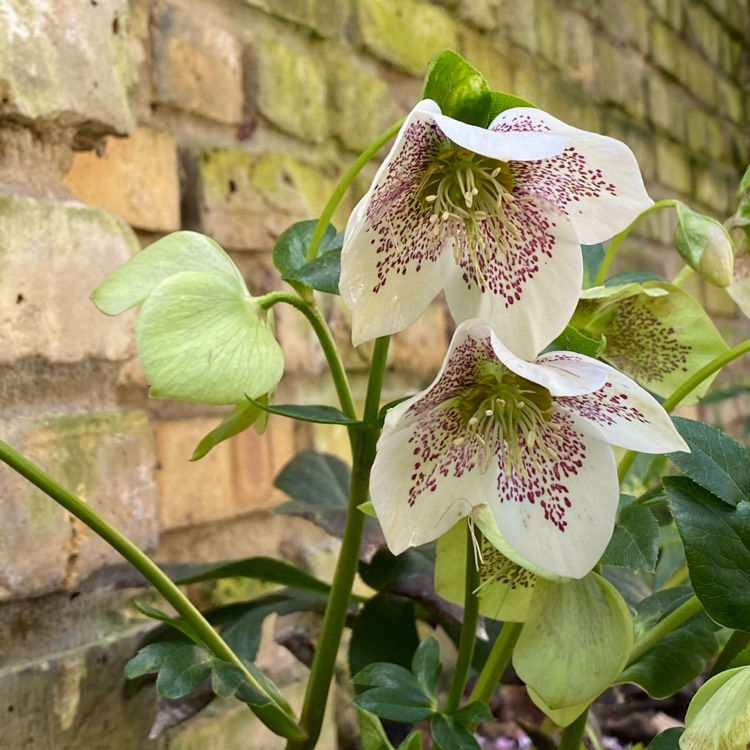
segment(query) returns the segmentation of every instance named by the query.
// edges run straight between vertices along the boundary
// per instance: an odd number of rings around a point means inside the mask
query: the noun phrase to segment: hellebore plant
[[[672,199],[651,203],[631,150],[617,141],[570,127],[513,95],[491,91],[480,73],[454,52],[444,51],[429,64],[420,103],[367,149],[342,179],[319,220],[296,223],[278,238],[272,259],[289,289],[253,297],[230,257],[213,240],[190,231],[169,235],[139,253],[95,290],[92,300],[110,316],[140,306],[135,338],[153,396],[235,407],[195,448],[194,461],[249,426],[261,432],[269,416],[336,425],[349,433],[352,467],[331,456],[304,450],[281,471],[276,485],[291,497],[277,512],[305,516],[342,540],[331,584],[283,561],[257,557],[180,568],[175,582],[102,517],[10,447],[0,442],[0,457],[109,542],[146,577],[174,611],[138,606],[162,625],[126,666],[128,679],[156,672],[156,688],[188,716],[191,693],[208,683],[214,695],[241,700],[293,750],[312,750],[318,741],[344,629],[350,627],[346,689],[354,690],[363,750],[394,750],[382,720],[419,725],[397,747],[418,750],[426,731],[441,750],[479,749],[480,724],[494,720],[489,705],[510,663],[546,719],[539,727],[524,725],[539,747],[578,750],[584,735],[603,747],[589,710],[603,692],[632,682],[657,699],[675,694],[711,666],[712,678],[698,691],[682,727],[660,734],[655,749],[744,748],[749,737],[750,601],[750,455],[745,447],[712,426],[668,414],[681,403],[698,403],[721,368],[750,351],[750,341],[729,348],[698,301],[680,286],[694,272],[746,302],[746,249],[734,260],[733,231],[747,245],[749,176],[740,185],[738,213],[724,226]],[[389,337],[415,322],[442,289],[456,328],[438,377],[424,391],[381,406]],[[273,327],[273,307],[287,303],[304,315],[322,345],[340,405],[273,404],[285,363]],[[292,651],[311,668],[300,714],[255,663],[264,617],[310,610],[323,614],[319,636]],[[674,208],[679,223],[674,245],[687,266],[672,282],[645,273],[608,277],[613,257],[643,215]],[[361,412],[317,295],[339,293],[351,313],[354,345],[376,338]],[[259,579],[284,588],[203,616],[178,586],[236,576]],[[395,144],[340,236],[328,222],[359,171],[395,136]],[[447,690],[440,680],[450,639],[458,649]],[[372,591],[365,597],[351,593],[357,572]],[[444,633],[443,645],[424,635],[427,628]],[[169,726],[173,713],[163,710],[156,725]]]

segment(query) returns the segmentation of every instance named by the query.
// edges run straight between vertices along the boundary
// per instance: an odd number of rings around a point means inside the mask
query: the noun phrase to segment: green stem
[[[657,202],[637,216],[628,227],[613,238],[610,243],[594,280],[593,286],[601,286],[607,277],[609,269],[622,243],[636,225],[644,218],[650,214],[660,209],[675,206],[678,202],[673,199],[666,199]]]
[[[559,750],[580,750],[587,724],[588,716],[588,709],[587,707],[577,719],[572,723],[564,728],[559,746]]]
[[[232,663],[241,669],[246,680],[254,689],[267,696],[271,702],[260,717],[273,731],[288,738],[302,737],[299,727],[294,722],[293,715],[288,707],[282,708],[268,693],[200,612],[169,577],[135,544],[97,513],[86,503],[65,488],[14,449],[0,440],[0,459],[32,483],[87,526],[118,552],[144,576],[185,621],[189,623],[204,645],[218,658]]]
[[[313,750],[319,737],[350,597],[359,558],[361,540],[365,516],[357,507],[368,500],[371,467],[375,457],[379,428],[376,426],[389,339],[385,337],[376,340],[364,410],[364,423],[370,427],[353,433],[353,466],[346,524],[336,568],[306,691],[300,722],[307,738],[288,742],[288,750]]]
[[[316,258],[327,228],[333,215],[341,200],[356,176],[384,145],[397,134],[404,122],[405,118],[403,118],[391,126],[374,140],[362,153],[342,177],[328,201],[319,219],[306,254],[306,259],[308,263]]]
[[[447,713],[453,713],[459,708],[470,670],[473,656],[476,638],[476,630],[479,612],[479,600],[475,592],[479,582],[479,575],[474,557],[474,542],[469,524],[466,524],[465,581],[464,611],[458,650],[457,659],[445,709]]]
[[[258,299],[263,309],[268,309],[279,302],[283,302],[292,306],[303,313],[310,323],[318,339],[328,364],[332,379],[338,395],[342,410],[348,417],[356,419],[356,411],[348,379],[334,340],[329,327],[317,308],[293,294],[285,292],[272,292]]]
[[[523,627],[523,623],[505,622],[478,677],[477,681],[470,695],[469,701],[479,701],[485,703],[489,702],[508,664]]]
[[[723,649],[717,658],[711,670],[709,677],[712,677],[727,669],[734,658],[744,650],[750,643],[750,633],[743,631],[734,631],[728,640]]]
[[[697,598],[693,596],[661,620],[652,628],[640,638],[635,643],[627,666],[635,662],[667,635],[675,630],[703,608]]]
[[[685,397],[689,394],[705,380],[734,360],[750,351],[750,338],[719,356],[697,371],[682,383],[663,403],[663,408],[669,413],[677,407]],[[637,451],[630,450],[625,453],[618,467],[618,476],[621,484],[637,456]]]
[[[678,273],[671,282],[673,286],[681,287],[687,279],[691,277],[695,273],[693,269],[689,266],[685,265]]]

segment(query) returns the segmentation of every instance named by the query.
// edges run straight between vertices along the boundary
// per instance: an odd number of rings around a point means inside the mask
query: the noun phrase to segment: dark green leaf
[[[283,232],[278,238],[273,249],[273,262],[283,277],[293,273],[307,264],[306,255],[318,222],[314,220],[305,220],[294,224]],[[321,249],[322,253],[326,244],[333,245],[336,237],[336,229],[330,224],[326,229]]]
[[[488,124],[492,99],[486,81],[480,72],[472,66],[457,53],[451,50],[445,50],[436,54],[428,64],[421,96],[422,99],[431,99],[439,105],[442,113],[457,120],[482,127]]]
[[[452,718],[443,714],[438,713],[433,716],[431,722],[431,727],[434,739],[438,747],[442,750],[480,750],[480,746],[475,738],[464,726],[457,722]]]
[[[248,401],[239,404],[223,419],[221,423],[204,437],[196,447],[190,460],[195,461],[201,459],[213,448],[220,443],[244,431],[256,423],[256,430],[261,433],[265,426],[266,419],[264,411],[255,403]]]
[[[498,115],[507,110],[519,107],[530,107],[535,108],[535,106],[522,98],[502,92],[494,91],[490,91],[490,104],[488,116],[488,124],[490,124]]]
[[[750,497],[750,452],[744,446],[721,431],[701,422],[675,417],[673,421],[678,431],[691,448],[692,453],[680,452],[669,454],[669,458],[683,474],[714,494],[718,498],[733,506]]]
[[[473,701],[451,715],[453,720],[462,724],[477,724],[495,720],[492,712],[487,705],[478,701]]]
[[[228,697],[234,694],[245,679],[243,671],[237,665],[218,659],[214,659],[213,664],[211,678],[212,689],[215,694],[221,697]]]
[[[430,636],[421,642],[415,652],[412,661],[411,668],[424,692],[435,700],[437,696],[437,685],[441,670],[440,651],[438,642],[435,638]]]
[[[276,478],[275,485],[293,499],[277,508],[275,512],[306,518],[333,535],[341,538],[346,523],[351,470],[344,462],[334,456],[310,451],[303,451],[293,458]],[[368,560],[380,546],[386,544],[377,520],[366,517],[361,556]]]
[[[664,482],[670,508],[682,539],[693,588],[705,611],[716,622],[729,628],[750,631],[750,588],[747,584],[750,567],[750,502],[744,501],[732,507],[718,499],[702,487],[685,477],[665,477]]]
[[[239,560],[215,564],[200,564],[184,566],[177,571],[176,581],[180,586],[204,581],[221,579],[233,577],[245,577],[283,585],[305,590],[329,593],[330,585],[289,563],[270,557],[259,556]]]
[[[359,722],[361,746],[361,750],[393,750],[393,747],[387,737],[380,721],[378,717],[358,707],[356,708]]]
[[[648,746],[648,750],[680,750],[679,740],[685,730],[684,727],[673,727],[661,733],[650,742]]]
[[[631,608],[636,606],[636,604],[652,593],[652,590],[643,579],[643,575],[639,571],[635,571],[631,569],[606,566],[602,566],[602,574],[620,593]]]
[[[649,272],[625,272],[614,276],[604,281],[604,286],[616,286],[634,283],[640,284],[649,281],[654,281],[667,282],[666,278],[657,274]]]
[[[592,245],[581,245],[584,272],[583,277],[583,288],[586,289],[592,287],[602,262],[605,256],[605,249],[602,243]]]
[[[354,704],[383,718],[406,723],[410,723],[423,720],[432,715],[434,708],[429,698],[419,691],[408,691],[391,688],[378,687],[368,690],[355,699]]]
[[[681,537],[675,525],[671,523],[661,527],[661,550],[659,559],[657,564],[652,589],[659,590],[665,587],[672,587],[676,581],[682,582],[682,578],[687,576],[687,563]]]
[[[639,602],[635,608],[635,625],[636,637],[641,636],[649,629],[665,616],[689,599],[694,593],[691,586],[685,585],[660,590],[656,592]]]
[[[422,750],[422,737],[420,731],[413,731],[407,736],[399,746],[398,750]]]
[[[271,702],[268,696],[253,687],[247,683],[241,683],[234,694],[237,699],[251,706],[257,707],[270,706]]]
[[[638,684],[654,698],[665,698],[680,690],[683,686],[701,674],[706,664],[716,652],[718,645],[715,634],[715,626],[707,616],[701,612],[679,628],[668,634],[659,643],[621,673],[617,679],[617,683],[630,682]]]
[[[129,679],[151,672],[158,671],[156,686],[159,692],[167,698],[179,698],[193,691],[211,675],[214,658],[207,650],[193,644],[181,642],[164,642],[147,645],[125,666],[125,674]]]
[[[414,674],[404,667],[395,664],[384,662],[378,662],[369,665],[352,676],[353,684],[366,688],[384,687],[407,692],[423,692]]]
[[[325,424],[357,424],[357,420],[351,419],[334,407],[326,405],[298,405],[294,404],[286,405],[266,405],[253,401],[259,408],[266,412],[302,421]]]
[[[375,662],[386,662],[405,667],[409,666],[419,643],[415,622],[414,602],[380,593],[368,601],[361,610],[353,627],[349,651],[349,660],[351,671],[357,673],[368,665]]]
[[[193,628],[191,624],[180,618],[171,616],[156,608],[140,602],[135,602],[135,607],[143,614],[149,617],[160,621],[181,632],[191,640],[197,643],[202,643],[202,639]]]
[[[606,340],[603,335],[598,338],[594,338],[573,326],[568,325],[552,344],[553,347],[560,350],[577,352],[596,359],[605,350],[606,344]]]
[[[635,506],[624,509],[619,515],[617,527],[611,540],[601,559],[601,564],[625,568],[638,569],[650,572],[654,572],[658,556],[660,537],[658,522],[651,511],[647,508]]]
[[[302,283],[316,290],[331,294],[339,294],[339,282],[341,270],[341,249],[337,251],[329,251],[317,257],[313,261],[283,275],[285,281]]]

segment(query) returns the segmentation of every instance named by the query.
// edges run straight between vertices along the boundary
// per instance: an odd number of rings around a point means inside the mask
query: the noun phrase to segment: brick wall
[[[274,418],[264,438],[249,432],[192,465],[187,461],[197,441],[220,420],[221,410],[148,400],[143,375],[134,356],[132,314],[108,320],[87,299],[94,287],[141,246],[181,227],[207,232],[231,252],[255,293],[280,283],[268,254],[276,236],[292,221],[316,216],[345,166],[371,139],[414,105],[425,63],[436,49],[454,47],[484,72],[493,88],[513,91],[572,124],[622,138],[635,150],[652,197],[677,196],[722,220],[730,213],[737,181],[750,157],[748,114],[750,6],[745,0],[290,0],[0,0],[0,399],[3,439],[17,446],[165,561],[276,553],[308,562],[331,542],[310,526],[270,514],[280,498],[271,478],[298,448],[308,445],[346,455],[345,441],[335,429],[301,429]],[[251,724],[248,711],[219,713],[153,742],[145,740],[151,716],[148,697],[122,701],[119,670],[145,627],[128,605],[133,594],[81,586],[88,575],[117,557],[52,502],[0,465],[0,624],[6,636],[0,650],[0,708],[5,746],[16,748],[231,748]],[[450,329],[445,310],[436,303],[421,322],[396,338],[391,351],[394,397],[429,382],[441,360]],[[334,403],[321,354],[296,311],[279,309],[277,327],[288,360],[280,398]],[[672,274],[680,264],[663,249],[670,242],[671,220],[659,215],[647,223],[629,262]],[[700,288],[730,341],[750,333],[723,292]],[[344,347],[348,336],[345,310],[334,300],[325,310]],[[344,353],[356,382],[368,356],[365,348]],[[357,196],[350,196],[335,218],[340,229]],[[356,187],[363,192],[375,165]]]

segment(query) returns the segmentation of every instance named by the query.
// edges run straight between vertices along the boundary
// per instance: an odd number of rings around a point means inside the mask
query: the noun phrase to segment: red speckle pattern
[[[480,582],[490,584],[494,583],[506,586],[512,589],[533,587],[537,577],[526,569],[514,563],[506,557],[486,539],[483,539],[481,549],[483,564],[479,569]]]
[[[469,239],[464,222],[450,221],[449,236],[435,234],[429,219],[432,213],[421,204],[418,197],[424,172],[441,150],[454,145],[434,122],[416,121],[407,127],[402,142],[402,147],[393,157],[366,205],[366,233],[377,258],[372,293],[378,293],[392,275],[419,272],[425,263],[434,263],[443,251],[454,253],[454,243],[460,246],[462,277],[468,288],[476,286],[483,292],[489,292],[501,299],[506,309],[520,300],[525,286],[553,256],[557,212],[528,196],[497,216],[491,216],[479,222],[479,232],[484,245],[479,262],[479,276],[469,253]]]
[[[591,393],[580,396],[561,397],[557,399],[560,404],[594,423],[605,427],[624,422],[650,424],[648,418],[636,407],[628,403],[629,399],[628,394],[618,391],[611,382],[606,382],[602,388]]]

